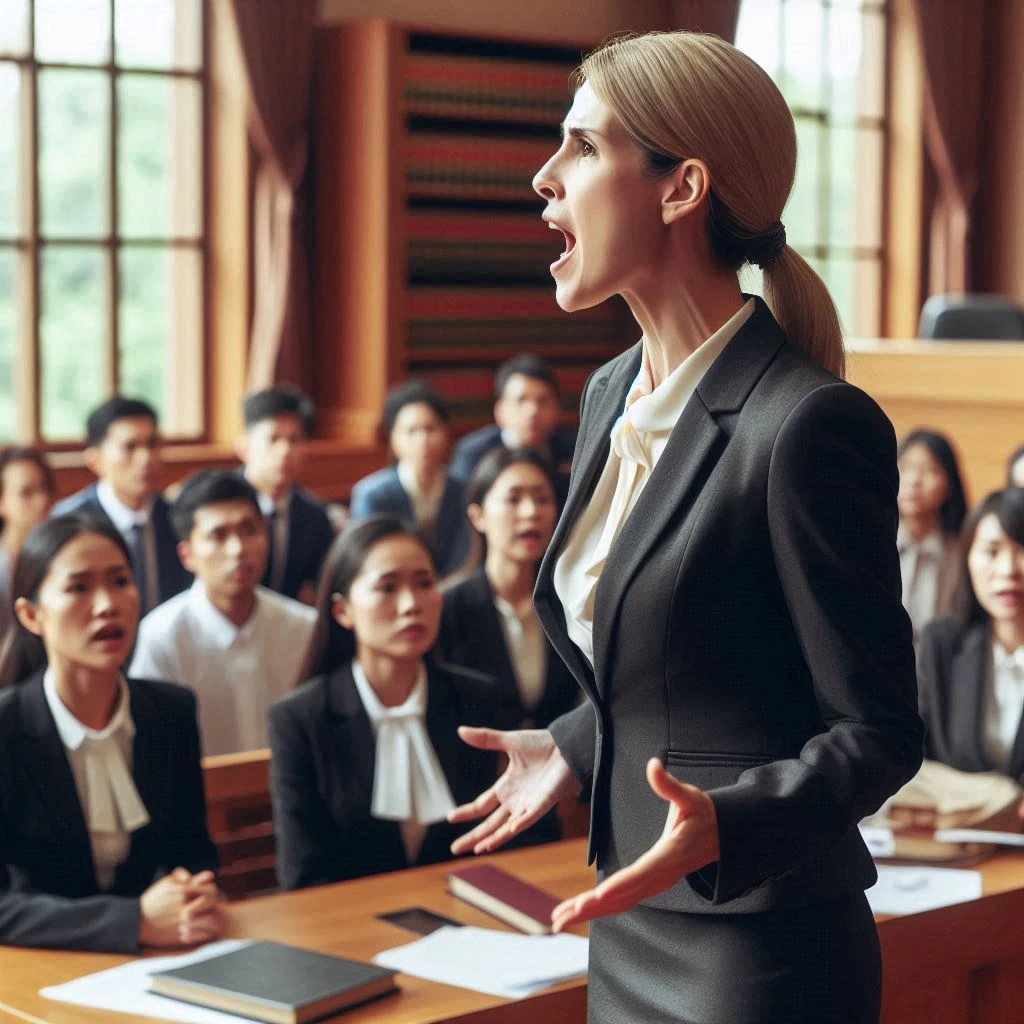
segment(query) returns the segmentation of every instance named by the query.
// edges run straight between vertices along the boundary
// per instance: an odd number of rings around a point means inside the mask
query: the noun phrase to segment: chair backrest
[[[917,336],[923,339],[995,340],[1024,340],[1024,310],[1013,302],[1001,296],[982,294],[938,295],[929,297],[922,309]]]
[[[208,830],[218,850],[220,861],[218,880],[221,888],[231,900],[276,890],[276,862],[269,779],[270,750],[263,749],[234,754],[203,757],[204,782],[206,797]]]

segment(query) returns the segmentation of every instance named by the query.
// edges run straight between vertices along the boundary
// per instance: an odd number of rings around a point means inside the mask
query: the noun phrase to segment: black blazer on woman
[[[820,903],[872,885],[877,873],[855,825],[916,772],[922,759],[923,729],[918,715],[911,627],[903,608],[896,543],[898,482],[893,428],[869,396],[830,375],[788,342],[765,304],[758,298],[755,311],[712,365],[677,421],[662,455],[611,551],[597,588],[594,618],[594,672],[569,639],[552,576],[556,560],[606,464],[610,432],[642,361],[639,343],[596,372],[587,383],[568,501],[539,572],[535,601],[546,631],[587,694],[588,702],[552,724],[551,731],[577,777],[592,783],[590,852],[606,874],[636,860],[662,833],[667,808],[645,781],[645,761],[659,755],[673,776],[708,791],[717,811],[721,859],[646,902],[649,907],[691,912],[749,912]]]
[[[274,704],[270,710],[271,786],[277,848],[277,874],[282,889],[290,890],[409,867],[398,822],[375,819],[371,813],[376,748],[372,728],[348,666],[327,675],[317,676]],[[457,805],[469,801],[494,782],[497,762],[493,754],[472,749],[458,738],[457,725],[493,725],[485,697],[494,682],[454,667],[428,663],[427,731]],[[450,859],[449,846],[466,828],[442,822],[429,827],[415,863],[428,864]]]
[[[545,684],[537,707],[529,712],[523,704],[511,658],[494,601],[494,595],[482,566],[465,580],[445,591],[440,644],[446,661],[493,676],[496,683],[492,696],[500,729],[543,728],[576,705],[580,695],[575,679],[555,650],[549,646]]]
[[[195,699],[188,689],[170,683],[128,680],[130,709],[135,728],[132,775],[150,818],[149,824],[132,833],[129,855],[116,871],[112,887],[104,893],[97,884],[87,828],[68,758],[44,695],[42,673],[0,694],[0,944],[129,953],[138,950],[139,896],[156,880],[180,865],[193,873],[217,867],[217,852],[208,835]]]
[[[918,673],[921,712],[927,729],[925,748],[928,757],[965,772],[1001,771],[1017,780],[1024,776],[1024,718],[1018,726],[1008,765],[992,765],[985,755],[982,742],[983,737],[986,684],[992,669],[992,636],[987,622],[976,623],[965,628],[956,618],[947,617],[929,623],[922,632],[918,662]]]

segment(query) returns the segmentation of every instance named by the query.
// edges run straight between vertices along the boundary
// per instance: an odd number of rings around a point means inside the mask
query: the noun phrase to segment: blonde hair
[[[790,341],[837,377],[844,374],[843,334],[833,300],[820,277],[786,241],[780,218],[794,181],[797,149],[794,121],[785,100],[766,72],[742,52],[715,35],[686,32],[654,32],[613,40],[586,57],[573,79],[577,87],[587,81],[601,100],[609,106],[642,154],[651,175],[666,173],[685,159],[696,158],[707,164],[711,182],[707,226],[711,250],[720,263],[736,271],[747,261],[763,267],[765,299]]]

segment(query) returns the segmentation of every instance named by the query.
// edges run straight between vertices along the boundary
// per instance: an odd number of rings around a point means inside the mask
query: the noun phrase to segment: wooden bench
[[[208,829],[220,856],[219,882],[226,895],[233,900],[276,890],[275,849],[269,782],[270,750],[263,749],[241,753],[204,757],[203,763]]]

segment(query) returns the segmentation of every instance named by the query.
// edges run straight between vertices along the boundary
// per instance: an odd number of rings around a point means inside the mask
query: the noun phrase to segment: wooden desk
[[[979,900],[922,914],[878,921],[884,958],[883,1024],[1004,1024],[1024,1018],[1024,854],[1002,854],[981,865],[985,895]],[[502,927],[494,920],[446,894],[443,879],[447,866],[440,866],[241,902],[230,907],[231,935],[275,940],[363,959],[413,938],[409,933],[374,918],[377,913],[420,905],[469,924]],[[402,994],[347,1013],[337,1019],[348,1024],[437,1024],[584,1024],[586,982],[578,979],[515,1003],[402,975]],[[114,1024],[151,1018],[131,1018],[52,1002],[39,996],[38,989],[125,962],[126,957],[95,954],[57,953],[1,947],[0,952],[0,1020],[50,1024]],[[565,897],[590,883],[583,840],[570,840],[550,846],[496,855],[496,862]]]

